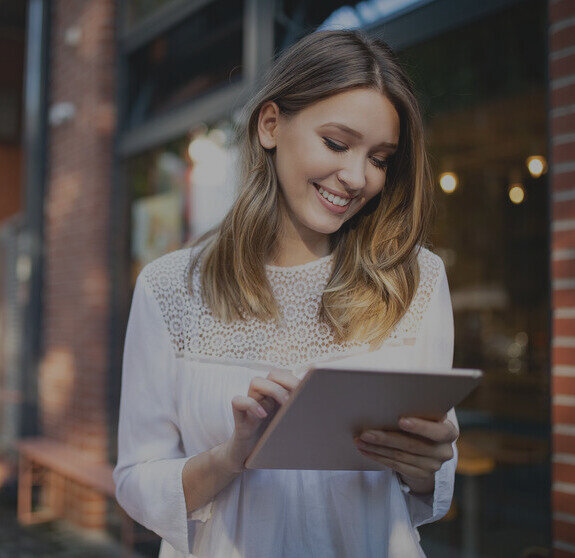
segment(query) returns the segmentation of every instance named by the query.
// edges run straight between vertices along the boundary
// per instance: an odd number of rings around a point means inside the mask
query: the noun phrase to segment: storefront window
[[[233,0],[215,0],[131,54],[128,60],[128,85],[126,127],[131,128],[189,102],[218,88],[242,81],[243,31],[243,1]]]
[[[454,540],[459,540],[467,555],[520,556],[530,547],[546,547],[549,543],[549,311],[547,142],[545,96],[545,3],[541,1],[524,2],[405,50],[400,54],[410,71],[423,106],[427,136],[437,189],[437,218],[431,246],[445,261],[451,290],[455,321],[455,367],[482,368],[486,374],[480,387],[457,408],[461,429],[458,475],[453,511],[443,522],[423,527],[422,538],[427,556],[445,556]]]
[[[132,26],[151,15],[170,3],[174,2],[174,0],[126,0],[126,22],[128,26]]]
[[[232,124],[228,119],[209,125],[202,125],[183,137],[155,149],[129,159],[127,163],[128,179],[132,196],[131,213],[131,279],[133,285],[139,272],[145,264],[166,253],[180,248],[219,223],[231,205],[236,191],[236,148],[234,144]]]

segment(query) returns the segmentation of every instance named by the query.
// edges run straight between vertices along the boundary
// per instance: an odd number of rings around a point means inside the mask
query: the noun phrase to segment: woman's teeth
[[[351,200],[350,198],[343,198],[339,197],[327,192],[318,186],[318,190],[321,195],[326,199],[332,203],[332,204],[340,206],[344,206],[348,205]]]

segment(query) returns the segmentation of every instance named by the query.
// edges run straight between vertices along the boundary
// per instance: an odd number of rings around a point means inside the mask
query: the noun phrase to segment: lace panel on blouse
[[[226,324],[216,318],[203,302],[200,292],[199,270],[195,270],[192,279],[192,291],[188,291],[187,278],[193,248],[185,248],[165,255],[148,264],[142,272],[158,301],[176,356],[194,359],[211,359],[249,362],[288,368],[299,367],[311,363],[368,350],[368,344],[356,342],[335,343],[333,334],[327,324],[318,318],[322,293],[332,270],[332,257],[328,256],[301,266],[285,267],[267,266],[266,271],[283,319],[282,323],[253,319]],[[414,344],[440,272],[441,264],[439,257],[423,247],[419,252],[420,282],[409,309],[384,341],[384,345],[410,345]]]

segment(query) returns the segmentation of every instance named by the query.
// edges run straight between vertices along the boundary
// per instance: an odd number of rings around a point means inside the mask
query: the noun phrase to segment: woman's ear
[[[278,105],[272,101],[267,101],[260,109],[258,120],[258,127],[257,129],[260,143],[264,149],[271,149],[276,148],[279,119],[280,113]]]

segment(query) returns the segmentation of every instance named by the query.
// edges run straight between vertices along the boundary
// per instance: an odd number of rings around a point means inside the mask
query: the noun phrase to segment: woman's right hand
[[[267,378],[259,377],[252,378],[247,395],[237,395],[232,400],[232,406],[235,425],[234,433],[226,445],[226,450],[233,469],[239,472],[244,470],[244,463],[251,452],[257,441],[258,430],[263,420],[272,412],[286,402],[290,394],[301,381],[289,371],[275,370],[268,374]]]

